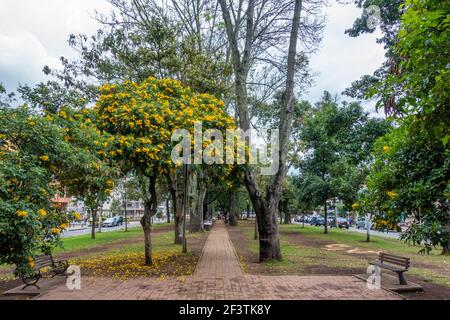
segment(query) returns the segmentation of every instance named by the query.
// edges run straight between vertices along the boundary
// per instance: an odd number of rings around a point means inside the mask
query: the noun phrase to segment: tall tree
[[[368,168],[371,158],[371,151],[377,138],[383,135],[388,130],[388,124],[382,120],[370,119],[359,103],[343,103],[341,107],[336,100],[326,91],[323,98],[317,105],[316,112],[309,118],[305,120],[301,133],[302,141],[305,149],[298,166],[300,173],[297,179],[297,185],[300,190],[301,197],[305,202],[323,207],[325,216],[325,233],[328,233],[328,215],[329,201],[334,198],[340,198],[348,209],[354,203],[368,173]]]
[[[285,74],[284,91],[280,109],[281,116],[279,126],[280,131],[279,156],[279,167],[265,195],[261,194],[252,169],[248,168],[245,175],[245,184],[253,204],[257,216],[260,239],[260,261],[276,259],[281,260],[281,253],[277,218],[279,199],[283,181],[286,174],[286,162],[287,150],[292,124],[295,76],[297,71],[296,64],[298,40],[300,35],[303,41],[307,41],[306,28],[299,33],[303,6],[303,1],[299,0],[291,1],[264,1],[248,0],[245,10],[243,0],[237,7],[225,0],[219,0],[233,62],[235,96],[237,113],[239,117],[240,128],[245,131],[251,128],[249,108],[248,84],[249,74],[257,59],[275,60],[270,58],[270,48],[274,48],[278,45],[284,48],[288,47],[287,63],[282,63]]]
[[[190,138],[189,147],[194,140],[191,136],[194,130],[185,130],[194,127],[194,122],[201,121],[205,129],[214,128],[222,130],[234,127],[234,121],[225,111],[223,102],[207,94],[199,94],[175,80],[149,78],[141,83],[127,81],[119,85],[105,85],[101,87],[101,95],[94,110],[97,114],[96,123],[100,129],[112,135],[105,146],[107,154],[118,162],[125,173],[132,171],[137,173],[142,180],[140,185],[146,188],[144,203],[144,215],[141,221],[145,237],[145,257],[147,266],[152,264],[151,219],[157,212],[158,201],[156,187],[157,179],[173,172],[179,167],[181,163],[173,163],[173,152],[183,152],[183,161],[191,156],[183,147],[172,140],[172,135],[175,130],[182,130]]]

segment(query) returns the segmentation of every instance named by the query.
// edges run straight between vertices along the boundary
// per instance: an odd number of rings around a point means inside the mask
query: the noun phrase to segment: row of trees
[[[94,216],[121,178],[131,174],[136,177],[145,205],[145,213],[141,222],[145,236],[146,263],[151,264],[151,218],[156,212],[159,194],[169,194],[175,214],[175,243],[181,243],[187,207],[192,206],[191,230],[201,230],[203,217],[213,202],[230,211],[230,224],[235,225],[238,193],[244,186],[257,217],[261,261],[281,258],[278,225],[279,212],[289,215],[288,200],[295,197],[301,208],[327,206],[327,199],[341,198],[348,209],[358,202],[361,208],[393,223],[413,214],[415,221],[404,235],[406,240],[431,246],[440,245],[448,252],[449,234],[448,185],[448,60],[444,50],[448,45],[447,1],[376,1],[382,9],[381,29],[384,36],[379,40],[387,47],[387,62],[372,76],[365,76],[345,92],[352,97],[375,97],[391,117],[391,122],[370,119],[359,103],[341,103],[327,92],[316,106],[296,99],[311,81],[307,60],[320,42],[324,21],[319,13],[325,0],[248,0],[244,1],[170,0],[163,6],[156,0],[109,0],[114,9],[111,14],[96,16],[102,26],[94,36],[70,35],[69,44],[79,53],[76,59],[61,58],[62,69],[43,68],[50,80],[34,87],[20,86],[17,91],[29,107],[13,108],[15,96],[0,89],[3,122],[0,129],[2,201],[1,234],[2,263],[27,264],[40,245],[55,243],[65,222],[51,204],[52,195],[62,189],[86,202]],[[191,135],[196,121],[202,121],[205,128],[224,129],[237,126],[242,130],[268,128],[280,129],[279,167],[273,178],[259,178],[253,166],[211,166],[193,165],[183,168],[169,161],[175,142],[170,140],[174,129],[186,129]],[[352,37],[374,30],[367,28],[368,15],[363,15],[348,32]],[[52,218],[47,224],[36,214],[45,212]],[[365,8],[375,2],[367,0],[355,3]],[[295,178],[285,178],[290,168],[298,173]],[[295,192],[282,192],[294,186]],[[189,201],[189,186],[194,197]]]

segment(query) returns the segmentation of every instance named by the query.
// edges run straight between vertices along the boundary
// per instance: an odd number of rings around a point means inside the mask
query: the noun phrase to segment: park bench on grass
[[[403,273],[409,270],[410,264],[410,259],[405,257],[398,256],[381,252],[379,255],[379,260],[374,262],[370,262],[371,265],[377,266],[397,273],[399,278],[400,285],[408,285]]]
[[[56,261],[54,260],[51,253],[40,255],[36,257],[34,262],[35,264],[33,268],[33,274],[22,277],[22,281],[25,284],[22,290],[30,286],[34,286],[40,290],[40,288],[37,284],[42,277],[43,279],[43,272],[48,270],[53,272],[52,278],[58,275],[63,275],[67,277],[67,273],[66,272],[69,266],[68,260],[64,260]]]

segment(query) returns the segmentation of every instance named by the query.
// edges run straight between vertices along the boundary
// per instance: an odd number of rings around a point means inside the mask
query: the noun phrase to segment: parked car
[[[366,220],[365,218],[361,218],[357,220],[356,224],[356,228],[359,229],[366,229]]]
[[[295,216],[294,221],[295,222],[300,223],[298,222],[302,222],[302,216]]]
[[[120,221],[119,217],[112,217],[114,218],[109,218],[105,220],[102,224],[102,227],[107,227],[105,228],[111,227],[115,227],[120,225]],[[123,224],[123,220],[122,218],[122,222]]]
[[[347,219],[345,218],[337,218],[338,227],[342,229],[343,228],[349,229],[350,227],[350,226]]]
[[[314,226],[324,226],[325,224],[325,219],[321,217],[313,217],[311,221],[311,225]]]
[[[119,216],[114,218],[117,218],[117,225],[121,225],[119,226],[123,225],[124,221],[124,218],[121,216]]]

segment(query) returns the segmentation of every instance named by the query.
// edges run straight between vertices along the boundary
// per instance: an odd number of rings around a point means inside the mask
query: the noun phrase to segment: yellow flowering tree
[[[141,83],[137,83],[129,81],[116,85],[105,85],[100,88],[100,97],[94,109],[97,114],[97,127],[111,135],[105,146],[105,153],[119,164],[124,172],[134,171],[148,180],[148,196],[145,200],[145,212],[141,222],[145,236],[145,256],[147,265],[152,265],[151,232],[151,217],[156,214],[158,202],[155,188],[158,177],[168,177],[171,184],[171,192],[176,208],[176,223],[181,226],[181,218],[176,185],[176,168],[181,164],[174,164],[171,159],[172,150],[179,142],[172,142],[172,135],[175,130],[184,130],[193,136],[195,123],[202,122],[203,130],[211,128],[222,130],[235,127],[233,119],[226,113],[223,102],[207,94],[197,94],[188,87],[184,86],[178,81],[170,79],[158,79],[150,77]]]
[[[33,113],[27,106],[17,108],[8,107],[0,109],[0,264],[15,264],[17,267],[16,274],[25,276],[33,266],[34,260],[33,256],[47,250],[58,242],[60,232],[67,227],[66,217],[52,202],[53,196],[61,191],[60,185],[53,183],[73,166],[75,162],[76,150],[63,139],[64,133],[60,126],[45,117]]]
[[[66,107],[61,109],[54,117],[64,131],[64,140],[75,146],[83,151],[77,153],[78,161],[77,166],[73,166],[71,171],[59,178],[59,182],[66,186],[68,193],[83,201],[86,206],[90,209],[92,221],[91,230],[91,238],[95,240],[95,234],[98,212],[99,209],[107,199],[112,192],[116,183],[115,180],[119,175],[114,162],[110,161],[108,153],[106,152],[108,143],[111,139],[108,134],[99,130],[94,123],[96,114],[94,109],[84,109],[78,110]]]

